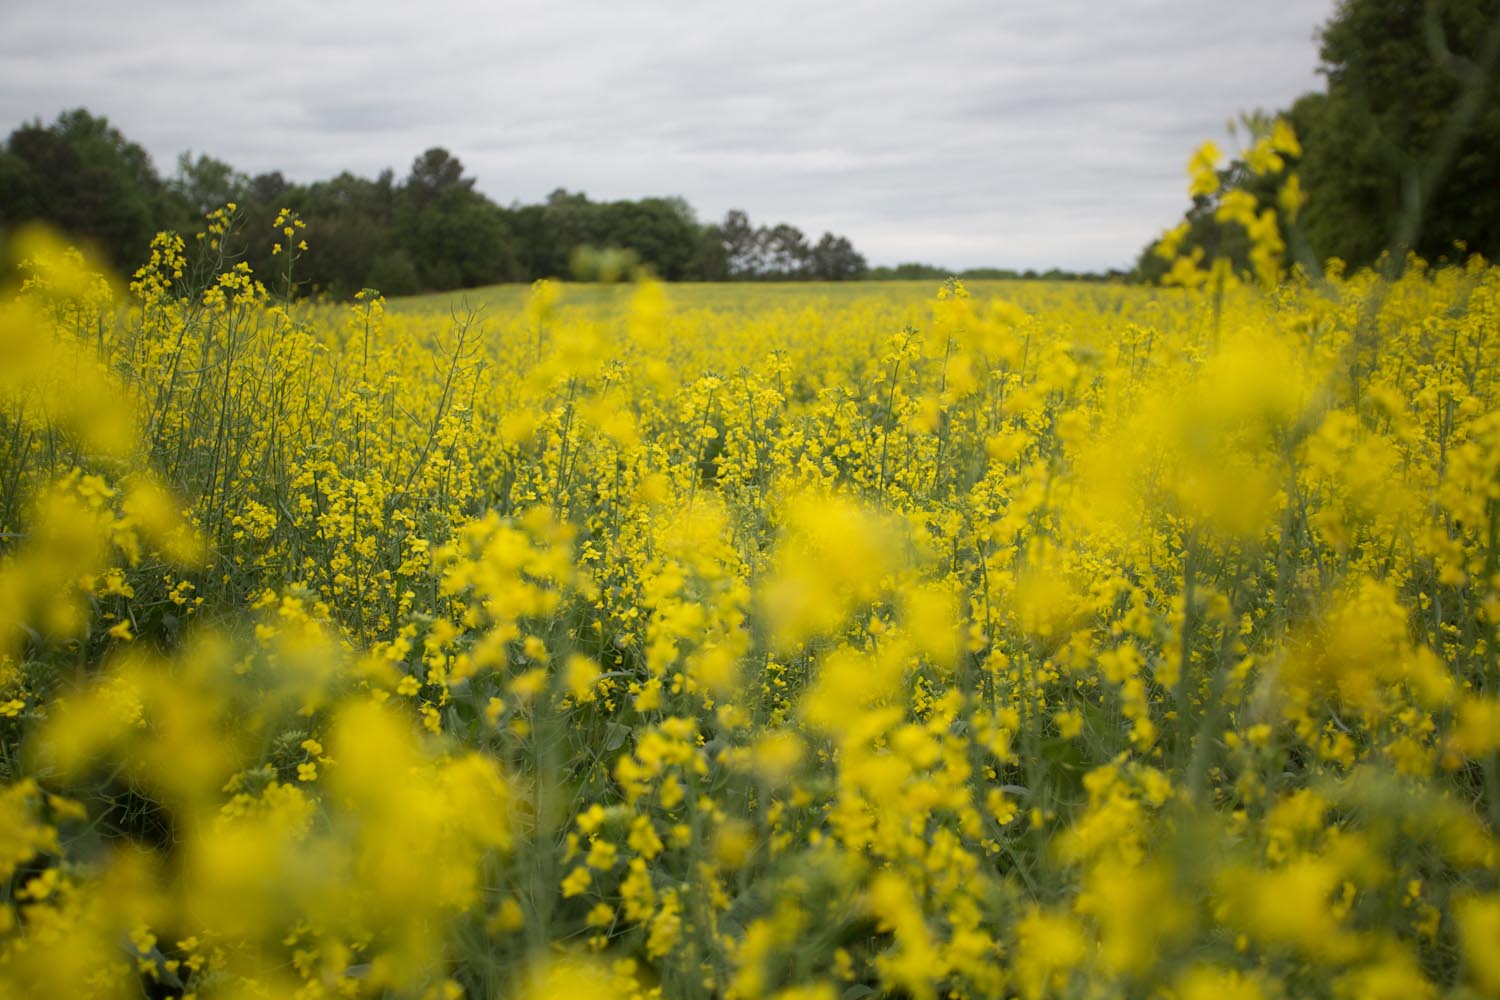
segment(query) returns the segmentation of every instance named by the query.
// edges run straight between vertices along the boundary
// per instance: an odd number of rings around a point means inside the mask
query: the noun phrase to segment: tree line
[[[1254,196],[1258,209],[1275,210],[1291,256],[1314,274],[1333,257],[1351,268],[1375,264],[1384,255],[1397,268],[1410,250],[1431,261],[1477,251],[1494,260],[1500,248],[1500,0],[1343,0],[1320,32],[1320,73],[1327,79],[1324,90],[1305,94],[1277,115],[1244,115],[1242,125],[1251,132],[1267,129],[1275,116],[1290,122],[1301,144],[1300,155],[1290,157],[1289,169],[1271,177],[1257,172],[1240,157],[1218,172],[1220,183],[1214,194],[1195,197],[1184,217],[1188,229],[1180,252],[1202,249],[1205,263],[1225,257],[1240,272],[1250,271],[1250,241],[1239,226],[1220,224],[1215,218],[1225,195],[1243,191]],[[1153,241],[1141,252],[1135,275],[1149,281],[1160,280],[1170,266]]]
[[[867,262],[846,237],[827,232],[814,242],[790,223],[755,226],[743,210],[730,211],[720,223],[700,223],[689,203],[676,196],[599,202],[582,193],[556,189],[541,204],[498,204],[478,190],[459,159],[438,146],[421,153],[401,180],[389,168],[371,180],[346,171],[328,180],[295,184],[277,170],[250,176],[209,155],[183,153],[170,177],[160,175],[147,152],[100,116],[75,108],[45,126],[39,119],[14,129],[0,151],[0,230],[42,220],[93,246],[120,273],[129,274],[143,261],[151,238],[157,231],[201,232],[205,213],[235,203],[243,256],[259,274],[273,274],[274,220],[284,208],[298,214],[315,246],[297,262],[297,290],[343,297],[367,287],[395,295],[555,277],[595,277],[642,265],[666,280],[853,280],[867,277]]]

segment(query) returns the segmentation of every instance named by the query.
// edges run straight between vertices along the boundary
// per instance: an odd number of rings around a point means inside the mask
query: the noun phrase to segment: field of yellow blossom
[[[113,287],[74,252],[38,233],[21,241],[27,277],[0,306],[0,995],[18,997],[638,997],[813,1000],[907,997],[1500,998],[1500,271],[1485,263],[1311,278],[1282,271],[1268,228],[1252,282],[1218,271],[1169,289],[1100,285],[694,287],[537,285],[451,300],[288,302],[293,274],[257,276],[215,253],[232,207],[197,247],[164,235],[128,289]]]

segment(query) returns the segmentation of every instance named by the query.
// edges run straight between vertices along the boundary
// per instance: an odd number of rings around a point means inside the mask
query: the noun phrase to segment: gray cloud
[[[8,7],[0,40],[0,128],[85,105],[150,150],[165,171],[183,149],[210,153],[252,173],[277,168],[300,180],[393,167],[400,175],[427,146],[444,145],[461,158],[482,189],[501,202],[537,200],[559,185],[603,198],[679,193],[709,219],[740,206],[759,222],[790,221],[814,235],[826,228],[846,234],[875,262],[927,259],[950,265],[1121,267],[1185,206],[1183,165],[1198,141],[1224,138],[1224,123],[1240,110],[1284,108],[1297,94],[1317,87],[1315,30],[1332,12],[1334,0],[1269,0],[1250,6],[1218,0],[971,0],[732,4],[686,0],[503,2],[441,0],[399,5],[273,0],[221,9],[169,0],[59,0]]]

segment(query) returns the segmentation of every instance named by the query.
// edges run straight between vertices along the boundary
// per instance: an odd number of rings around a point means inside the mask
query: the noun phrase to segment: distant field
[[[670,299],[677,308],[719,311],[835,307],[856,301],[889,303],[910,306],[927,302],[942,282],[924,280],[879,282],[781,282],[679,283],[670,285]],[[1163,294],[1162,290],[1127,286],[1029,281],[964,282],[972,295],[982,298],[997,296],[1019,301],[1033,301],[1062,293],[1106,299],[1140,298]],[[419,311],[448,308],[455,305],[473,305],[498,313],[519,312],[531,294],[531,285],[515,284],[407,297],[391,301],[392,310]],[[622,309],[634,292],[631,284],[566,283],[568,305],[609,310]]]

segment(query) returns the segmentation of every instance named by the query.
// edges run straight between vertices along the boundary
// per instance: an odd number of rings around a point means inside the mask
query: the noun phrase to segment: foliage
[[[179,218],[145,150],[128,140],[106,120],[79,109],[62,113],[52,126],[45,127],[38,121],[13,130],[0,154],[0,227],[13,227],[41,218],[91,241],[113,266],[127,270],[139,263],[136,256],[159,227],[177,225]]]
[[[1261,209],[1272,208],[1300,263],[1314,274],[1332,257],[1354,267],[1373,265],[1384,252],[1396,267],[1410,250],[1432,260],[1473,250],[1492,257],[1500,253],[1500,167],[1492,151],[1500,146],[1500,3],[1495,0],[1343,0],[1321,34],[1321,71],[1328,80],[1325,92],[1304,94],[1282,115],[1301,141],[1297,154],[1288,154],[1291,171],[1273,176],[1240,156],[1219,173],[1218,192],[1247,192]],[[1210,263],[1221,258],[1243,275],[1251,270],[1244,230],[1216,225],[1217,197],[1196,196],[1183,221],[1187,228],[1177,245]],[[1136,275],[1150,282],[1164,279],[1172,254],[1160,254],[1155,240],[1140,255]],[[1278,207],[1282,178],[1295,176],[1309,207],[1300,219]],[[1264,134],[1273,118],[1255,114],[1242,119],[1253,143]]]
[[[1150,281],[1191,286],[1212,282],[1218,295],[1228,274],[1250,277],[1269,288],[1281,279],[1289,238],[1296,249],[1303,249],[1298,221],[1306,199],[1298,173],[1287,166],[1303,154],[1299,139],[1287,121],[1247,115],[1241,120],[1252,141],[1244,155],[1225,168],[1217,166],[1222,154],[1213,142],[1204,143],[1188,163],[1194,205],[1182,222],[1149,246],[1138,268],[1138,275]],[[1317,274],[1317,264],[1303,260],[1304,270]]]
[[[1321,55],[1328,83],[1326,94],[1303,97],[1289,114],[1308,142],[1301,169],[1312,198],[1306,222],[1309,240],[1318,258],[1338,257],[1356,265],[1371,263],[1385,248],[1411,249],[1432,259],[1454,253],[1455,242],[1491,256],[1500,252],[1500,169],[1492,152],[1500,142],[1500,3],[1495,0],[1457,0],[1420,4],[1375,0],[1345,2],[1323,32]]]
[[[825,232],[815,244],[810,245],[801,230],[787,223],[755,227],[743,210],[730,210],[715,231],[716,237],[723,244],[728,277],[739,279],[766,280],[807,280],[834,281],[857,280],[867,276],[866,261],[846,238]]]
[[[100,119],[81,110],[64,113],[52,126],[32,123],[14,131],[0,155],[0,229],[43,220],[76,238],[91,241],[120,273],[130,273],[143,261],[141,250],[159,228],[188,232],[205,213],[234,202],[248,231],[260,233],[282,209],[293,209],[319,233],[319,252],[307,260],[295,291],[317,291],[345,300],[367,286],[394,295],[568,276],[578,251],[627,253],[661,279],[718,281],[741,278],[847,280],[863,277],[866,264],[847,239],[827,232],[813,246],[790,224],[748,231],[754,262],[747,270],[730,223],[744,214],[731,212],[725,226],[701,225],[687,202],[673,196],[595,203],[583,193],[557,189],[542,204],[501,207],[476,190],[460,159],[438,146],[417,156],[403,181],[388,169],[373,180],[348,173],[306,185],[290,183],[277,171],[251,177],[208,155],[182,153],[174,176],[162,182],[144,151]],[[242,240],[226,250],[261,275],[277,271],[268,244]]]

